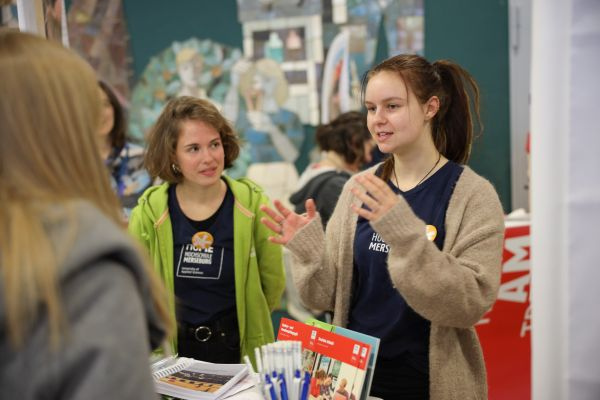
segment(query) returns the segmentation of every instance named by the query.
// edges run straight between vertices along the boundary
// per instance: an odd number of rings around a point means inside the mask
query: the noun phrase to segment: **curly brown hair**
[[[372,139],[366,123],[366,117],[363,113],[356,111],[352,111],[343,113],[329,123],[317,127],[315,134],[316,141],[320,149],[324,151],[332,151],[338,154],[349,164],[353,164],[357,163],[362,164],[366,161],[367,154],[365,154],[365,143]]]
[[[183,178],[181,174],[172,168],[175,158],[175,152],[180,133],[182,122],[189,120],[201,121],[211,126],[218,131],[223,145],[225,156],[225,169],[231,167],[238,156],[240,151],[240,140],[230,123],[209,100],[188,96],[183,96],[172,99],[168,102],[149,134],[147,149],[145,155],[144,164],[150,175],[154,178],[158,177],[170,183],[179,183]]]

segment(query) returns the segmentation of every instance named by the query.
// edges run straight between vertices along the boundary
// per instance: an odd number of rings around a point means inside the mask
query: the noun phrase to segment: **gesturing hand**
[[[260,209],[267,214],[269,218],[265,217],[261,218],[261,223],[274,232],[278,236],[270,236],[269,240],[274,243],[285,245],[292,239],[298,230],[310,222],[316,216],[316,205],[312,199],[308,199],[305,204],[306,210],[306,214],[299,215],[285,207],[280,201],[275,200],[274,205],[277,211],[265,205],[261,205]]]
[[[362,208],[352,203],[352,208],[357,214],[370,221],[377,220],[393,207],[399,202],[397,195],[393,192],[386,182],[371,173],[356,177],[356,181],[363,186],[366,192],[360,190],[356,187],[351,189],[352,193],[365,204],[369,209]]]

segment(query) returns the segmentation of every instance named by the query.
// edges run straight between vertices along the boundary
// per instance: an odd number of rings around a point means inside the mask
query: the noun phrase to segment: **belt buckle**
[[[206,326],[199,326],[194,330],[194,335],[197,340],[201,342],[205,342],[209,340],[211,338],[212,334],[210,327]]]

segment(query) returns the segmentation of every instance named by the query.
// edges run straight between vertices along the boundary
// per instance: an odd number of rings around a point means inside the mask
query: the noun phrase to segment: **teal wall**
[[[446,58],[454,60],[471,72],[480,85],[482,96],[482,117],[485,128],[483,135],[475,143],[470,164],[476,171],[491,180],[499,194],[506,212],[511,210],[509,105],[508,14],[507,0],[465,0],[443,1],[425,0],[425,41],[426,57],[431,60]],[[237,6],[235,0],[179,0],[172,2],[153,0],[128,0],[123,2],[125,14],[131,38],[130,43],[133,60],[134,80],[138,78],[151,57],[165,49],[174,41],[187,39],[191,37],[208,38],[225,45],[242,48],[242,31],[237,19]],[[384,44],[379,42],[376,59],[381,60],[387,56]],[[312,136],[315,128],[307,126],[307,136]],[[301,168],[306,164],[306,157],[296,163]],[[307,147],[313,144],[312,140],[306,143]]]
[[[130,49],[133,57],[134,81],[140,76],[151,57],[156,54],[161,52],[171,45],[173,41],[181,41],[194,37],[201,39],[207,38],[225,45],[242,49],[242,29],[237,17],[237,4],[235,0],[182,0],[170,1],[148,0],[125,0],[123,4],[125,17],[130,36]]]
[[[470,166],[493,183],[501,198],[505,211],[511,211],[510,152],[509,86],[508,19],[508,7],[507,0],[469,0],[437,1],[425,0],[425,56],[431,60],[446,58],[456,61],[469,71],[479,83],[481,94],[481,111],[484,128],[483,134],[474,144]]]

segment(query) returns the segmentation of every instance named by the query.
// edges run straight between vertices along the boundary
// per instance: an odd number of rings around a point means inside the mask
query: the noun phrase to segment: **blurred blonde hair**
[[[100,121],[100,101],[96,76],[91,68],[74,53],[58,44],[30,34],[0,29],[0,144],[0,271],[3,277],[9,339],[16,346],[22,345],[29,325],[36,318],[40,302],[44,304],[48,313],[52,345],[58,344],[65,328],[57,280],[57,270],[71,243],[64,243],[61,249],[54,248],[45,232],[42,217],[59,204],[64,204],[68,212],[64,222],[72,237],[77,234],[77,224],[67,204],[72,200],[85,200],[94,205],[117,224],[123,226],[120,205],[109,183],[108,175],[99,155],[96,131]],[[163,321],[170,326],[167,310],[163,302],[163,289],[157,277],[150,273],[154,301]]]

